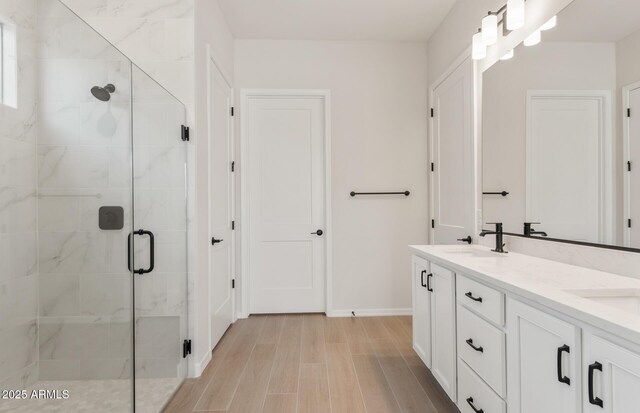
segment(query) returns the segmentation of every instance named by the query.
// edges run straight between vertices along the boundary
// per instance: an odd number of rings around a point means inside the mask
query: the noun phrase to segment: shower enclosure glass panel
[[[25,412],[160,412],[188,372],[182,344],[187,338],[187,221],[186,142],[181,141],[181,125],[185,123],[185,106],[58,0],[1,0],[0,21],[11,23],[17,34],[17,108],[0,105],[0,390],[68,390],[68,399],[0,399],[0,411]]]
[[[146,411],[152,399],[158,400],[152,404],[162,406],[177,388],[187,373],[186,359],[183,355],[183,344],[187,337],[187,224],[186,142],[182,140],[181,128],[185,121],[185,106],[134,64],[132,70],[132,98],[134,187],[134,221],[138,236],[134,235],[135,251],[135,270],[145,273],[134,275],[136,411]]]

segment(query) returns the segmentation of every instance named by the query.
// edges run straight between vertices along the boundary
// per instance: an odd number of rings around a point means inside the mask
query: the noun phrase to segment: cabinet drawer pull
[[[430,280],[433,276],[433,274],[431,273],[427,275],[426,287],[429,292],[433,292],[434,291],[432,287],[431,286]]]
[[[482,297],[474,297],[472,293],[473,292],[467,292],[465,295],[465,296],[474,301],[482,303],[483,301]]]
[[[424,289],[425,288],[428,286],[425,284],[424,277],[427,271],[425,270],[424,269],[421,273],[421,285]]]
[[[599,407],[603,408],[603,400],[599,398],[594,396],[594,374],[596,370],[602,372],[603,368],[602,364],[598,362],[589,365],[588,374],[588,392],[589,402],[593,405],[599,406]]]
[[[563,345],[557,349],[557,375],[559,383],[564,383],[571,386],[571,381],[569,377],[563,375],[562,369],[562,365],[563,353],[565,352],[570,355],[570,347],[567,345]]]
[[[483,353],[484,351],[483,347],[482,346],[478,347],[473,344],[473,339],[469,338],[471,339],[467,339],[466,342],[469,346],[475,350],[475,351]]]
[[[466,400],[469,405],[474,411],[476,413],[484,413],[483,409],[479,409],[475,407],[473,398],[471,397],[470,397],[466,399]]]

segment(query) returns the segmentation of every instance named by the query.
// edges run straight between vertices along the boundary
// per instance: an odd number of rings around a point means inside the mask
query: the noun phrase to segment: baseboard
[[[204,370],[212,359],[212,353],[211,351],[207,351],[202,359],[198,362],[194,363],[194,371],[195,375],[192,377],[200,377]]]
[[[365,309],[343,310],[333,310],[327,313],[327,317],[353,317],[355,312],[356,317],[364,316],[368,317],[381,316],[408,316],[412,315],[412,308],[400,308],[398,309]]]
[[[237,319],[244,319],[248,318],[248,314],[246,314],[242,312],[238,312],[236,315]]]

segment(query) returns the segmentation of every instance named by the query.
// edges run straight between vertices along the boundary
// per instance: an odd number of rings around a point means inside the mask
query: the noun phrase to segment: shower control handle
[[[129,234],[128,239],[128,246],[127,250],[128,254],[128,268],[131,273],[131,270],[134,274],[138,274],[142,275],[153,271],[155,266],[154,261],[155,257],[154,238],[154,234],[150,231],[140,229]],[[140,235],[138,236],[148,235],[150,240],[149,268],[145,269],[136,269],[132,270],[132,257],[134,253],[132,249],[132,239],[134,235]]]

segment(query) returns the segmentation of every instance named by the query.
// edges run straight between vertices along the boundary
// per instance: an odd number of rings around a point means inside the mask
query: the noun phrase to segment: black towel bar
[[[403,195],[408,197],[410,195],[410,191],[396,192],[356,192],[352,191],[350,194],[351,198],[360,195]]]

